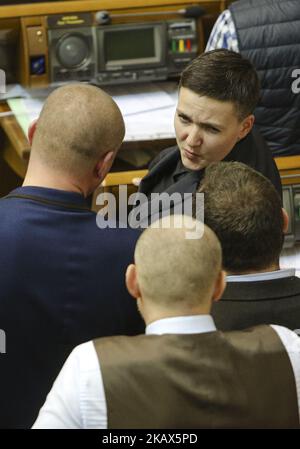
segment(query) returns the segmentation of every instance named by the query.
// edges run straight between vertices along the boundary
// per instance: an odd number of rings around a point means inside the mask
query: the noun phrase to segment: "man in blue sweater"
[[[6,353],[0,356],[0,426],[4,428],[19,428],[30,427],[66,357],[74,346],[95,337],[117,334],[134,334],[143,330],[143,324],[126,291],[124,279],[124,269],[132,259],[137,234],[134,230],[109,228],[99,229],[96,223],[96,214],[89,209],[86,199],[101,182],[110,168],[124,135],[124,124],[122,116],[113,99],[96,87],[78,84],[70,84],[56,90],[49,96],[37,121],[30,129],[29,136],[32,146],[28,170],[22,187],[16,189],[0,201],[0,327],[6,334]]]

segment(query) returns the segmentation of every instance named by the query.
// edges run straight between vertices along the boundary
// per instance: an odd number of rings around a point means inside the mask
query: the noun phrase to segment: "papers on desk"
[[[144,140],[153,140],[161,138],[172,138],[175,136],[173,122],[177,99],[177,83],[165,82],[163,83],[152,83],[122,86],[114,86],[105,89],[114,99],[118,105],[123,115],[125,121],[126,129],[125,141]]]
[[[29,98],[33,97],[40,98],[46,98],[55,88],[56,87],[36,88],[32,89],[28,88],[25,89],[25,88],[18,84],[8,84],[6,87],[6,92],[1,94],[0,95],[0,99],[1,101],[16,98]]]
[[[38,117],[42,108],[44,101],[40,99],[22,98],[16,98],[7,100],[8,105],[15,116],[25,135],[27,136],[28,129],[31,122]]]
[[[12,98],[23,97],[27,96],[26,90],[21,86],[22,85],[17,84],[6,85],[6,92],[0,94],[0,100],[7,100]]]
[[[111,95],[117,103],[124,116],[134,115],[156,109],[158,106],[163,107],[168,107],[173,106],[173,100],[171,96],[164,91],[159,85],[147,83],[146,85],[142,84],[131,86],[118,86],[105,88],[105,91]]]
[[[177,100],[177,84],[173,82],[163,82],[159,83],[152,83],[121,86],[104,87],[104,90],[108,92],[114,99],[118,105],[123,115],[126,127],[125,141],[149,140],[153,140],[161,138],[171,138],[175,137],[173,122]],[[25,91],[23,88],[23,98],[12,98],[7,100],[12,111],[26,135],[30,122],[38,117],[46,97],[52,90]]]

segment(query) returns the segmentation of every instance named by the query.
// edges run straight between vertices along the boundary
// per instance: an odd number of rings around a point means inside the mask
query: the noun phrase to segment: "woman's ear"
[[[246,136],[251,130],[253,126],[255,118],[253,114],[251,114],[248,116],[242,121],[239,134],[238,136],[238,140],[240,140]]]
[[[34,119],[36,120],[33,120],[29,126],[28,131],[28,140],[30,144],[30,146],[32,145],[33,137],[36,130],[37,123],[38,119]]]

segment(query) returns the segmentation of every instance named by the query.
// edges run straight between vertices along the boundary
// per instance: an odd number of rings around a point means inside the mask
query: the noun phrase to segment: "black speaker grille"
[[[79,67],[85,64],[89,58],[90,54],[90,49],[88,43],[84,37],[84,36],[73,34],[67,34],[60,39],[57,43],[56,50],[57,58],[61,65],[66,68],[70,69],[74,68]]]

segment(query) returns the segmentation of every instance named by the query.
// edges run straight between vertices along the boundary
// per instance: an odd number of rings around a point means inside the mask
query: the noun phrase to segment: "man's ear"
[[[240,131],[238,136],[238,140],[239,140],[245,137],[251,130],[253,126],[255,118],[253,114],[251,114],[245,118],[241,123]]]
[[[95,174],[99,180],[101,183],[110,169],[114,159],[115,152],[114,151],[110,151],[106,153],[105,153],[97,163],[94,170]]]
[[[213,293],[212,300],[213,302],[217,302],[222,296],[226,286],[226,275],[224,270],[221,270],[216,281],[215,288]]]
[[[140,298],[141,294],[138,283],[137,278],[136,268],[135,264],[131,264],[127,267],[126,274],[126,286],[129,293],[136,299]]]
[[[30,144],[31,147],[32,143],[32,142],[34,134],[35,133],[38,119],[36,119],[32,121],[29,126],[28,131],[28,140]]]
[[[287,211],[283,208],[282,207],[283,223],[283,233],[286,234],[288,230],[289,221],[289,217]]]

